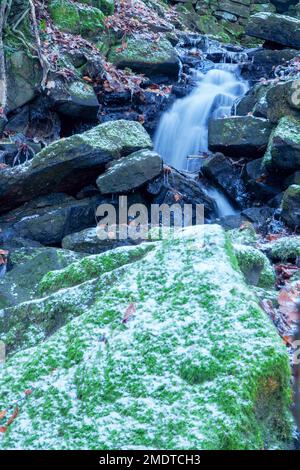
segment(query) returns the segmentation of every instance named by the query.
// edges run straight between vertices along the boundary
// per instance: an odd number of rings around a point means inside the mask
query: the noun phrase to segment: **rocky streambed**
[[[40,87],[43,73],[39,63],[8,35],[5,39],[8,83],[8,105],[1,118],[0,162],[0,340],[6,344],[7,362],[0,370],[0,448],[94,449],[162,448],[169,449],[233,449],[292,448],[295,429],[290,412],[292,404],[290,360],[294,353],[293,338],[299,292],[300,222],[300,110],[299,91],[300,73],[297,8],[292,3],[288,15],[281,15],[281,2],[248,18],[243,43],[222,42],[223,29],[217,38],[190,31],[196,12],[187,14],[158,2],[139,2],[138,10],[129,11],[128,28],[132,26],[130,17],[140,18],[142,26],[134,23],[126,37],[120,36],[124,11],[121,4],[90,2],[52,2],[47,10],[37,1],[37,14],[40,21],[43,52],[51,65],[43,91]],[[119,215],[120,196],[127,197],[128,205],[141,204],[151,212],[152,204],[192,204],[192,221],[196,221],[196,205],[204,205],[204,225],[186,228],[181,237],[152,232],[148,241],[110,238],[102,241],[97,234],[97,206],[110,203]],[[181,166],[175,163],[171,138],[167,143],[165,155],[158,145],[159,122],[189,100],[193,102],[198,89],[201,100],[192,115],[200,111],[202,139],[191,155],[184,151]],[[201,87],[212,71],[231,72],[235,88],[217,91],[206,110]],[[185,116],[180,112],[175,135],[183,131],[182,140],[190,136]],[[62,16],[67,10],[76,16],[73,23]],[[245,13],[239,9],[238,22],[242,26]],[[135,226],[135,214],[123,222]],[[106,20],[113,35],[101,27]],[[224,20],[231,25],[238,21],[227,16]],[[23,33],[32,34],[25,23]]]

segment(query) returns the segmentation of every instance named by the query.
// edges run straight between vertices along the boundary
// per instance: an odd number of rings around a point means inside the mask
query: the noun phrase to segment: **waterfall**
[[[196,77],[199,83],[194,91],[186,97],[175,102],[170,110],[163,114],[154,138],[155,149],[163,158],[165,162],[180,170],[185,170],[187,167],[187,156],[208,152],[208,122],[210,117],[224,117],[230,115],[232,107],[238,98],[244,95],[247,90],[247,83],[242,80],[239,75],[239,66],[234,64],[219,64],[213,69],[208,71],[205,75],[195,70]]]

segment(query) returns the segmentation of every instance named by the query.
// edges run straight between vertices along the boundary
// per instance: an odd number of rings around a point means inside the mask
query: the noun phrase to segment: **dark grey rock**
[[[144,148],[152,148],[151,139],[140,123],[121,120],[102,124],[82,134],[78,134],[58,141],[51,144],[36,155],[29,163],[13,168],[5,169],[0,172],[0,212],[5,212],[35,197],[53,192],[66,192],[78,190],[88,184],[95,182],[96,177],[104,168],[105,163]]]
[[[246,27],[246,35],[252,36],[285,46],[300,49],[300,20],[292,17],[266,12],[262,12],[251,16]]]
[[[299,229],[300,225],[300,185],[291,185],[284,193],[282,203],[282,217],[289,226],[295,229]]]
[[[203,173],[219,186],[226,193],[228,197],[236,203],[238,207],[242,208],[246,206],[247,200],[247,194],[245,184],[241,177],[241,171],[238,167],[233,165],[222,153],[216,153],[216,154],[206,159],[203,168]]]
[[[268,120],[252,116],[237,116],[235,117],[223,118],[210,120],[209,124],[208,141],[209,149],[214,152],[221,152],[226,155],[233,156],[254,158],[263,154],[267,146],[272,129],[272,125]]]
[[[126,193],[141,186],[161,173],[162,169],[162,159],[156,152],[148,150],[141,150],[112,163],[106,172],[97,179],[97,186],[102,194],[117,193]]]
[[[0,224],[2,231],[6,232],[10,229],[15,236],[36,241],[44,245],[49,245],[60,244],[63,238],[70,233],[75,232],[95,224],[95,214],[97,207],[102,201],[101,196],[79,200],[73,198],[64,194],[53,194],[47,197],[40,197],[1,217],[0,218]]]

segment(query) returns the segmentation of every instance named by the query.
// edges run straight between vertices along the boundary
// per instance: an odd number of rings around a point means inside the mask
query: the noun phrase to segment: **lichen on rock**
[[[46,341],[11,356],[1,371],[0,409],[7,409],[27,388],[33,391],[22,404],[18,417],[1,438],[0,448],[47,449],[187,449],[242,449],[281,448],[291,439],[290,400],[290,372],[286,350],[273,325],[258,305],[256,299],[244,282],[229,240],[218,225],[185,228],[181,237],[159,241],[152,250],[141,259],[123,268],[108,289],[95,288],[93,300],[88,302],[83,312],[56,331]],[[84,292],[83,283],[69,289],[76,289],[78,306]],[[58,302],[68,289],[60,289],[54,294]]]

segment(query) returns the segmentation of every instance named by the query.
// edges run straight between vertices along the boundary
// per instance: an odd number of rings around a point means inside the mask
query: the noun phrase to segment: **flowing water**
[[[236,100],[240,97],[244,95],[247,89],[247,85],[238,75],[238,65],[228,64],[220,64],[218,68],[210,70],[204,76],[201,72],[196,72],[199,83],[195,90],[188,96],[175,102],[170,110],[163,114],[154,139],[156,151],[162,156],[165,162],[180,170],[187,170],[187,156],[207,152],[208,148],[208,122],[211,117],[221,117],[230,116],[232,108]]]
[[[155,150],[163,157],[164,161],[179,170],[187,170],[187,156],[203,154],[208,151],[208,123],[210,118],[216,118],[230,116],[236,101],[246,93],[248,86],[241,78],[239,72],[239,64],[217,64],[215,68],[210,70],[205,74],[195,71],[198,84],[195,90],[185,98],[176,100],[170,110],[163,114],[154,138]],[[233,207],[224,195],[213,187],[209,192],[216,201],[218,207],[219,215],[229,215],[235,213]]]

